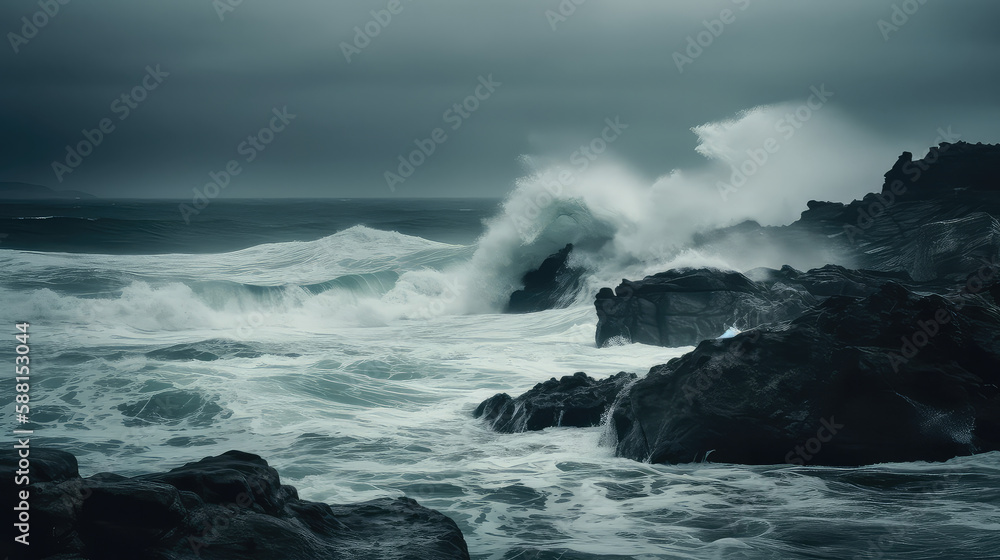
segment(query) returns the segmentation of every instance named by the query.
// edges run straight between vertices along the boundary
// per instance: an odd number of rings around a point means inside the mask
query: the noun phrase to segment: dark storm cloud
[[[372,11],[386,10],[390,0],[347,2],[245,0],[220,18],[217,6],[229,0],[174,0],[170,2],[43,0],[56,14],[25,43],[11,38],[41,9],[38,0],[17,0],[0,6],[0,29],[7,38],[0,52],[1,180],[20,180],[114,196],[185,198],[234,158],[243,166],[223,196],[501,196],[523,171],[517,156],[528,153],[567,159],[580,143],[600,134],[606,117],[620,116],[631,128],[612,149],[648,178],[700,162],[690,127],[727,118],[752,106],[804,99],[812,85],[827,84],[837,92],[836,104],[844,114],[901,149],[926,149],[938,127],[952,125],[966,140],[1000,142],[997,74],[1000,4],[987,0],[855,0],[832,2],[792,0],[643,1],[557,0],[401,0],[389,25],[371,24]],[[394,194],[387,188],[384,174],[440,126],[449,136]],[[66,162],[66,146],[84,140],[82,129],[96,129],[109,118],[115,129],[59,184],[51,162]],[[270,124],[273,109],[286,107],[296,117],[249,163],[240,143]],[[444,112],[475,92],[481,76],[502,84],[454,131]],[[733,21],[679,72],[676,56],[727,8]],[[148,68],[170,73],[127,116],[115,100],[142,84]],[[913,13],[895,30],[877,22],[891,22],[895,5]],[[366,25],[379,33],[368,42],[344,51]]]

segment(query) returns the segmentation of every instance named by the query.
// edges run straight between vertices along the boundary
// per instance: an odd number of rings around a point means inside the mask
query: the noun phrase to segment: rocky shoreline
[[[851,466],[910,461],[943,461],[956,456],[1000,450],[1000,285],[994,283],[989,292],[954,302],[938,295],[921,296],[892,281],[867,298],[835,296],[788,323],[765,326],[730,338],[704,341],[691,353],[654,368],[626,392],[611,421],[617,437],[617,455],[643,461],[677,463],[706,460],[745,464],[803,464]]]
[[[282,484],[277,472],[259,456],[234,450],[162,472],[128,478],[108,472],[81,479],[76,458],[68,452],[34,447],[30,451],[30,485],[14,487],[17,458],[7,453],[0,461],[0,492],[15,497],[15,490],[30,492],[29,558],[58,560],[111,559],[208,559],[312,560],[318,558],[349,558],[379,560],[469,559],[468,547],[455,521],[408,498],[382,499],[351,505],[329,505],[300,499],[294,487]],[[6,546],[13,546],[16,527],[4,523],[1,535]]]
[[[822,239],[824,253],[842,255],[837,263],[802,272],[789,266],[747,270],[675,269],[599,290],[595,298],[597,347],[639,343],[695,349],[640,376],[626,371],[599,380],[582,372],[540,383],[520,397],[501,393],[481,403],[472,414],[494,431],[514,434],[551,428],[604,426],[617,456],[656,463],[701,462],[849,466],[888,462],[937,461],[1000,449],[1000,146],[941,144],[920,161],[904,153],[886,176],[882,192],[848,204],[812,202],[796,223],[774,229],[747,223],[702,235],[698,243],[738,247],[747,232],[779,249]],[[162,472],[130,477],[107,473],[80,478],[76,457],[63,451],[32,447],[30,485],[15,487],[16,455],[0,457],[0,490],[13,497],[22,489],[30,493],[31,558],[63,560],[94,558],[205,559],[469,559],[468,547],[456,522],[407,498],[386,498],[346,506],[305,501],[259,456],[234,450]],[[508,312],[527,313],[566,305],[580,288],[585,271],[571,265],[569,244],[523,277],[524,288],[511,296]],[[121,413],[141,423],[143,406],[122,405]],[[7,523],[0,533],[12,544],[19,527]]]
[[[749,233],[781,250],[807,239],[820,244],[815,250],[840,255],[842,262],[803,272],[788,267],[740,272],[709,269],[675,269],[599,291],[594,299],[598,320],[596,346],[636,343],[673,347],[696,346],[693,352],[654,368],[634,382],[596,381],[583,374],[541,384],[518,398],[497,394],[474,411],[498,431],[513,432],[559,425],[550,419],[580,416],[579,387],[620,387],[619,392],[603,391],[601,401],[617,455],[643,461],[674,463],[709,461],[736,463],[852,466],[886,462],[937,461],[1000,449],[1000,221],[1000,145],[940,144],[919,161],[905,152],[886,175],[882,191],[850,204],[811,202],[799,221],[787,226],[765,228],[750,222],[700,236],[704,246],[738,245]],[[535,297],[555,301],[559,294]]]

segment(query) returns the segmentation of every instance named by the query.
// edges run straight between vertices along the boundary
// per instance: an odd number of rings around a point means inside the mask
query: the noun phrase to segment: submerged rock
[[[571,376],[565,376],[558,380],[554,378],[538,385],[515,399],[505,393],[496,395],[480,404],[474,412],[474,417],[486,419],[495,431],[509,433],[541,430],[548,427],[564,426],[571,427],[587,427],[599,425],[605,413],[613,404],[624,387],[638,377],[634,374],[622,372],[605,379],[598,381],[579,371]]]
[[[546,258],[538,268],[525,274],[522,280],[524,288],[513,293],[510,297],[507,312],[512,313],[529,313],[562,307],[568,304],[578,289],[583,272],[580,268],[569,267],[568,260],[574,246],[568,243],[564,248]]]
[[[729,339],[703,341],[693,352],[656,367],[628,389],[611,416],[618,455],[642,461],[678,463],[704,460],[748,464],[860,465],[902,461],[939,461],[962,455],[1000,450],[1000,310],[997,305],[998,286],[970,283],[972,290],[951,299],[936,295],[920,295],[892,281],[868,297],[833,296],[788,324],[762,327]]]
[[[32,448],[30,452],[32,479],[28,489],[30,497],[30,558],[89,558],[208,559],[285,559],[346,558],[369,559],[469,559],[469,552],[456,522],[407,498],[381,499],[353,505],[331,505],[300,500],[294,487],[281,484],[277,472],[258,456],[236,451],[190,463],[167,472],[129,478],[106,473],[80,479],[74,455],[60,451]],[[14,472],[18,461],[12,452],[0,457],[0,491],[14,497]],[[0,534],[7,548],[16,546],[12,524],[4,524]]]
[[[184,390],[171,390],[161,392],[133,403],[123,403],[116,408],[127,418],[124,422],[126,426],[138,426],[156,423],[171,425],[176,425],[185,420],[194,426],[209,426],[218,418],[224,419],[231,416],[231,411],[227,411],[213,400],[206,398],[195,392]]]

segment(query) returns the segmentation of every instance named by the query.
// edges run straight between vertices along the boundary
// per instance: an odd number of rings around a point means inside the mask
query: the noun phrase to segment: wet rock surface
[[[618,455],[644,461],[677,463],[705,460],[749,464],[778,464],[858,465],[902,461],[934,461],[1000,449],[1000,310],[997,306],[997,285],[955,298],[919,294],[890,281],[869,297],[833,296],[788,324],[762,327],[729,339],[703,341],[693,352],[656,367],[631,387],[612,415]]]
[[[538,268],[525,274],[522,280],[524,288],[513,293],[510,297],[507,312],[512,313],[528,313],[563,307],[571,301],[579,288],[583,271],[568,264],[569,257],[573,249],[573,244],[568,244],[562,249],[546,258]]]
[[[495,431],[509,433],[541,430],[545,428],[558,426],[573,427],[587,427],[599,425],[604,415],[613,404],[625,386],[636,379],[636,374],[622,372],[602,380],[595,380],[581,371],[571,376],[565,376],[558,380],[554,378],[539,384],[527,392],[515,398],[511,397],[505,393],[496,395],[480,404],[474,412],[474,417],[486,420]]]
[[[469,559],[469,554],[463,536],[454,521],[407,498],[375,500],[359,504],[335,505],[300,500],[294,487],[281,484],[278,473],[257,455],[232,451],[160,473],[129,478],[104,472],[82,480],[74,456],[58,450],[31,448],[31,485],[16,487],[30,491],[30,546],[14,549],[15,528],[8,524],[1,531],[6,553],[15,558],[47,558],[63,560],[90,558],[131,559],[297,559],[336,558],[380,559]],[[14,453],[4,453],[0,461],[1,489],[5,496],[15,496],[14,475],[18,463]]]
[[[954,283],[980,266],[983,261],[995,261],[1000,253],[1000,231],[996,225],[1000,214],[1000,145],[957,143],[941,143],[917,161],[910,152],[903,153],[887,174],[881,190],[849,203],[811,201],[799,220],[787,226],[765,227],[749,222],[698,236],[695,249],[714,249],[725,258],[763,245],[785,254],[823,254],[828,262],[835,262],[851,268],[908,273],[916,281],[946,280]]]
[[[892,281],[916,288],[938,289],[938,285],[916,283],[905,273],[851,270],[831,264],[822,268],[802,272],[786,266],[779,270],[763,268],[755,269],[745,274],[714,269],[677,269],[651,276],[639,281],[624,281],[613,292],[606,288],[598,292],[595,302],[598,318],[596,341],[598,346],[616,343],[642,343],[669,347],[692,346],[704,340],[721,336],[731,327],[743,330],[762,325],[792,320],[829,297],[837,295],[864,296],[874,293],[883,284]]]

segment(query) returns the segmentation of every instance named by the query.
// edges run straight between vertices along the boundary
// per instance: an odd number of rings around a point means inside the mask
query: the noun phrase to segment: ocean
[[[685,263],[718,264],[718,258],[685,250],[683,239],[654,244],[627,212],[602,213],[586,201],[547,203],[536,194],[524,200],[214,200],[186,224],[175,201],[109,200],[3,204],[0,209],[0,321],[13,336],[16,320],[31,323],[33,446],[53,446],[77,454],[83,476],[105,471],[128,475],[159,471],[233,449],[260,454],[307,500],[343,503],[406,495],[456,520],[475,559],[983,559],[1000,557],[1000,453],[964,457],[938,464],[912,463],[850,468],[711,464],[654,465],[614,457],[605,428],[554,428],[522,434],[497,434],[470,415],[477,404],[500,391],[516,396],[540,382],[579,371],[601,378],[623,371],[643,373],[691,349],[633,345],[596,348],[593,296],[597,288]],[[576,245],[573,262],[590,270],[583,289],[559,309],[524,315],[502,314],[504,302],[525,272],[570,241]],[[0,393],[0,405],[9,411],[15,393],[12,386]],[[749,264],[781,265],[766,254]]]

